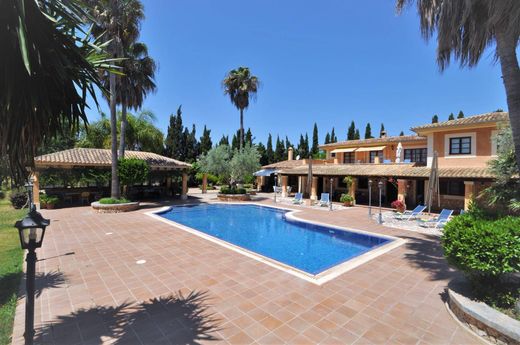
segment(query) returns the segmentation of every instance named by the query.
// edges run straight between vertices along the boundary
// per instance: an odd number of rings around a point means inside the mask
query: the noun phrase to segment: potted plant
[[[355,200],[350,194],[342,194],[340,200],[344,205],[348,207],[352,206]]]
[[[406,206],[404,202],[400,200],[396,200],[391,203],[391,206],[396,209],[396,211],[400,213],[404,213]]]
[[[58,204],[59,200],[60,199],[56,196],[54,196],[43,194],[40,197],[40,204],[41,208],[52,209],[54,209],[57,204]]]

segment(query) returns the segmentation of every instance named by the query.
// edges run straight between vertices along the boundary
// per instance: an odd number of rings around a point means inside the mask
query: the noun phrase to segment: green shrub
[[[246,190],[244,188],[240,188],[224,186],[220,188],[220,194],[234,194],[232,195],[239,194],[246,194]]]
[[[28,196],[26,192],[21,190],[13,190],[10,195],[10,199],[12,206],[16,209],[21,209],[22,207],[27,206],[28,198]]]
[[[118,204],[129,203],[130,201],[129,199],[123,198],[118,199],[116,198],[103,198],[99,200],[100,205],[101,204]]]
[[[4,199],[5,198],[5,194],[4,191],[0,190],[0,200]]]
[[[40,202],[41,206],[50,205],[55,205],[59,203],[59,198],[56,196],[44,194],[41,194],[40,197]]]
[[[146,161],[140,159],[132,158],[124,158],[119,160],[118,165],[118,174],[122,185],[127,187],[133,185],[142,183],[148,178],[149,172],[149,167]]]
[[[354,202],[354,198],[351,195],[347,194],[342,194],[340,198],[340,202],[347,203],[345,202],[350,202],[350,203]]]

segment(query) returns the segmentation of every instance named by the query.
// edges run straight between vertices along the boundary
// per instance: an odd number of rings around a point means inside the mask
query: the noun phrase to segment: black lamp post
[[[16,222],[15,225],[19,232],[21,248],[28,250],[26,258],[27,267],[26,278],[26,302],[25,331],[24,336],[25,340],[25,344],[33,344],[34,332],[34,305],[35,283],[35,268],[37,259],[35,249],[41,247],[45,232],[46,227],[50,224],[50,220],[43,218],[32,203],[31,192],[29,192],[29,198],[30,212],[23,219]],[[27,187],[32,189],[32,184],[28,183]]]
[[[383,182],[381,179],[378,183],[379,193],[379,213],[378,220],[379,224],[381,224],[383,223],[382,216],[382,194]]]
[[[330,188],[329,199],[329,210],[331,211],[333,210],[332,199],[332,195],[333,191],[332,193],[333,187],[332,189],[333,185],[332,187],[333,182],[333,178],[331,177],[329,181],[330,182],[330,186],[329,190]]]
[[[368,181],[368,186],[369,200],[368,215],[370,219],[372,216],[371,202],[372,202],[371,198],[371,194],[373,181],[370,178]]]

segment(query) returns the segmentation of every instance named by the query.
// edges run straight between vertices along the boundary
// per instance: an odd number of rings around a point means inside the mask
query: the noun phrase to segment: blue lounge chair
[[[330,202],[329,193],[322,193],[321,196],[321,198],[319,202],[319,206],[328,206]]]
[[[391,160],[390,159],[386,159],[382,162],[385,164],[387,164],[391,163]]]
[[[302,204],[303,202],[303,194],[301,193],[296,193],[294,198],[292,202],[294,203],[292,204]]]
[[[395,217],[394,216],[395,219],[404,220],[409,220],[417,218],[426,208],[427,207],[423,205],[419,205],[411,211],[406,211],[403,213],[397,213]]]
[[[421,220],[420,221],[420,225],[424,227],[433,228],[441,228],[446,224],[453,212],[453,210],[443,209],[438,216],[433,219],[425,221]]]
[[[405,159],[404,158],[403,163],[411,163],[411,159]]]

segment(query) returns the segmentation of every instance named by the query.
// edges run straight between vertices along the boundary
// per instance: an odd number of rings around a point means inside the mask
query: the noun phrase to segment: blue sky
[[[268,134],[287,136],[294,144],[302,131],[311,134],[314,122],[318,123],[322,143],[326,132],[334,126],[339,140],[345,139],[348,126],[353,119],[363,136],[366,122],[371,122],[373,133],[378,132],[380,124],[384,123],[389,135],[398,135],[401,129],[408,133],[411,126],[430,122],[433,114],[439,114],[440,119],[447,119],[449,113],[463,110],[466,115],[507,108],[499,64],[494,64],[492,51],[487,52],[476,69],[460,69],[456,63],[441,74],[435,60],[435,41],[425,42],[420,35],[416,8],[412,7],[399,17],[395,12],[394,1],[296,0],[174,0],[144,0],[146,18],[142,25],[141,40],[148,45],[150,54],[160,66],[156,78],[158,91],[147,98],[143,108],[153,111],[158,118],[157,126],[166,131],[170,115],[182,104],[184,125],[196,124],[199,137],[205,124],[212,130],[213,142],[218,141],[223,134],[232,134],[239,126],[239,113],[222,93],[221,82],[228,70],[240,66],[247,66],[263,81],[257,99],[245,113],[245,127],[251,127],[257,142],[265,142]],[[98,111],[91,110],[90,120],[98,119]],[[107,111],[106,102],[102,101],[101,109]]]

